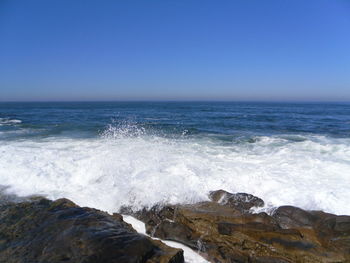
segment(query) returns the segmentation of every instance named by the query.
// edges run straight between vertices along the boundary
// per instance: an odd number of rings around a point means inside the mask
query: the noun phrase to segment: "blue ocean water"
[[[147,133],[156,134],[160,136],[177,136],[186,134],[188,136],[208,136],[215,137],[219,140],[232,141],[263,135],[321,135],[333,137],[350,137],[350,103],[268,103],[246,102],[61,102],[55,103],[43,102],[41,103],[0,103],[0,124],[1,140],[54,136],[81,137],[98,137],[108,124],[123,125],[131,124],[143,129]],[[295,137],[291,136],[291,141]]]
[[[267,203],[266,209],[279,205],[290,204],[309,209],[320,209],[340,214],[350,214],[350,147],[350,103],[285,103],[241,102],[49,102],[28,103],[0,103],[0,184],[6,187],[7,191],[20,195],[41,194],[51,198],[68,197],[79,204],[91,206],[113,212],[123,205],[130,205],[137,208],[163,202],[178,203],[205,200],[209,191],[222,188],[232,192],[248,192],[262,197]]]

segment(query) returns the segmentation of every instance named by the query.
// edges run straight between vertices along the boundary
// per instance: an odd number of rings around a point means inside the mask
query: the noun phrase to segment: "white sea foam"
[[[3,125],[19,124],[23,122],[22,121],[17,119],[4,118],[0,118],[0,126]]]
[[[210,263],[201,256],[190,248],[178,242],[170,241],[163,240],[161,241],[171,247],[178,248],[182,249],[184,251],[184,255],[185,263]],[[124,221],[132,225],[134,229],[138,232],[142,234],[147,235],[146,233],[145,224],[142,222],[134,218],[134,217],[123,215],[123,217]]]
[[[112,128],[111,133],[105,132],[103,138],[89,139],[78,139],[56,138],[1,142],[0,147],[0,185],[10,186],[9,191],[20,195],[43,194],[53,199],[64,197],[71,199],[80,205],[94,207],[114,213],[123,205],[130,205],[137,209],[143,206],[150,206],[160,202],[180,203],[206,200],[209,190],[224,189],[231,192],[245,192],[257,195],[265,200],[269,207],[289,204],[308,209],[320,209],[339,214],[350,214],[350,139],[332,139],[324,137],[304,137],[299,140],[290,140],[286,137],[256,137],[254,143],[241,143],[229,145],[223,145],[212,139],[169,139],[137,132],[132,136],[126,131],[126,135]]]

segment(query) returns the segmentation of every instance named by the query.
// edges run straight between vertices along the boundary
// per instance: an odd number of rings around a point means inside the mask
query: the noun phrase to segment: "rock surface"
[[[260,198],[247,194],[233,194],[221,190],[210,193],[209,197],[211,201],[185,205],[175,205],[155,206],[148,210],[144,210],[133,213],[125,207],[122,212],[132,214],[146,224],[147,233],[158,238],[177,241],[197,250],[210,261],[215,263],[240,262],[281,263],[288,262],[350,262],[350,216],[338,216],[318,211],[306,211],[296,207],[288,206],[282,206],[275,210],[271,216],[266,213],[252,213],[248,210],[254,206],[263,206],[264,202]]]
[[[169,247],[162,243],[137,233],[132,227],[123,221],[122,216],[118,214],[110,215],[95,209],[79,207],[67,199],[52,201],[42,198],[37,198],[30,201],[16,203],[4,202],[0,206],[0,262],[13,263],[54,263],[58,262],[73,263],[171,263],[180,263],[184,262],[182,250]]]

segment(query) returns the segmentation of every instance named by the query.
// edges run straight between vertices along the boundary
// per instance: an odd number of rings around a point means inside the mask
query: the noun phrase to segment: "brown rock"
[[[132,214],[146,223],[147,233],[164,239],[177,241],[197,250],[210,261],[215,263],[240,262],[350,262],[350,244],[349,240],[350,220],[348,216],[338,216],[317,211],[306,211],[296,207],[286,206],[278,208],[272,216],[265,213],[254,214],[249,212],[250,208],[263,205],[263,200],[248,194],[231,194],[221,190],[210,193],[211,202],[203,202],[187,205],[174,205],[156,206],[149,210],[143,210]]]
[[[155,263],[178,263],[183,262],[183,250],[171,248],[159,241],[155,241],[143,235],[139,234],[128,224],[124,222],[121,215],[116,214],[112,216],[99,210],[79,207],[67,199],[60,199],[54,202],[43,198],[37,198],[31,201],[16,203],[7,202],[0,206],[0,262],[15,263],[54,263],[58,262],[77,263],[136,263],[140,262]]]
[[[317,220],[316,216],[315,216],[308,212],[297,207],[289,206],[281,206],[275,210],[272,216],[275,218],[279,225],[283,228],[287,228],[308,227],[312,227],[316,220]]]
[[[213,191],[209,193],[209,198],[213,201],[219,203],[223,205],[227,205],[243,213],[248,211],[253,207],[263,207],[265,202],[261,199],[253,195],[244,193],[239,193],[233,194],[223,190],[216,190],[218,191]]]

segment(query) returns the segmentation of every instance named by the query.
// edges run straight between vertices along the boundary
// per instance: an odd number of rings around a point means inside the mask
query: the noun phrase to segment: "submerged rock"
[[[139,234],[128,224],[124,222],[121,215],[117,214],[111,215],[95,209],[79,207],[67,199],[52,201],[42,198],[37,198],[30,201],[16,203],[6,202],[0,205],[0,262],[15,263],[54,263],[58,262],[85,263],[158,263],[179,263],[184,261],[182,250],[168,247],[160,241],[156,241],[146,236]]]
[[[350,262],[350,216],[338,216],[318,211],[306,211],[296,207],[284,206],[276,209],[272,215],[264,213],[250,213],[250,209],[255,206],[263,206],[264,202],[259,198],[245,193],[233,194],[220,190],[209,193],[211,201],[185,205],[174,205],[156,206],[133,213],[129,210],[129,213],[135,216],[146,224],[146,230],[148,234],[162,239],[178,241],[198,251],[211,262],[219,263],[234,262],[337,262]],[[123,213],[128,212],[124,207]]]

